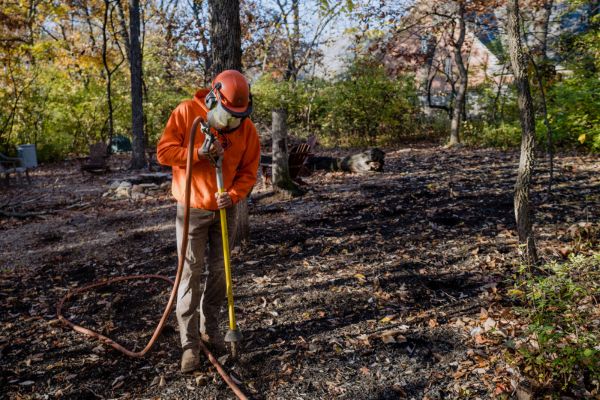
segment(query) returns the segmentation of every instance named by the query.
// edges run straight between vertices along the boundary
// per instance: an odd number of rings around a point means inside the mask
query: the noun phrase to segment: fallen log
[[[363,152],[341,158],[318,156],[312,156],[308,158],[305,164],[308,170],[313,171],[317,170],[336,171],[341,171],[358,173],[379,172],[383,172],[385,153],[376,147]]]

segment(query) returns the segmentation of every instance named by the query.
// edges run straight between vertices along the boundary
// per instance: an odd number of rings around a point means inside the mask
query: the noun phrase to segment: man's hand
[[[202,147],[201,146],[198,150],[198,155],[200,159],[204,158],[208,158],[209,156],[215,158],[215,159],[220,157],[224,155],[224,150],[219,140],[215,140],[211,145],[208,154],[203,153],[202,151]]]
[[[227,192],[222,192],[224,193],[215,193],[215,195],[217,199],[217,205],[219,209],[228,208],[232,206],[233,202],[231,198]]]

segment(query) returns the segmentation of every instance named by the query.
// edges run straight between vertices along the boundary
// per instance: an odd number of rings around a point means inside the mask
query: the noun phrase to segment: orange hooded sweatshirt
[[[179,203],[183,204],[184,200],[187,151],[192,123],[198,115],[206,120],[208,110],[204,102],[208,89],[202,89],[197,92],[193,99],[182,102],[172,113],[157,146],[157,159],[160,164],[172,166],[172,194]],[[259,138],[254,124],[247,117],[236,130],[225,134],[218,134],[214,131],[224,148],[224,155],[222,167],[224,185],[234,204],[246,197],[256,181],[260,155]],[[198,149],[204,141],[205,136],[199,126],[196,134],[194,146],[191,200],[190,204],[191,208],[199,208],[216,211],[218,209],[215,195],[218,191],[216,181],[215,169],[207,159],[198,157]]]

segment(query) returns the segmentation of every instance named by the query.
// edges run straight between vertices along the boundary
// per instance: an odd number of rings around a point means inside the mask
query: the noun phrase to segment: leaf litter
[[[503,397],[519,392],[519,375],[500,355],[519,324],[502,294],[517,263],[517,244],[512,207],[512,190],[518,158],[517,152],[464,149],[450,151],[426,146],[387,152],[385,173],[369,175],[319,172],[304,178],[308,192],[303,198],[282,200],[257,187],[251,203],[251,240],[234,258],[235,295],[239,323],[245,338],[243,356],[234,369],[246,392],[256,398],[421,398],[425,399]],[[49,212],[20,218],[0,217],[1,298],[0,387],[7,398],[44,398],[45,394],[63,398],[233,398],[206,359],[198,376],[180,375],[178,329],[173,315],[154,349],[143,360],[132,359],[63,327],[56,319],[55,304],[67,289],[111,276],[153,273],[174,276],[176,262],[174,226],[175,208],[167,190],[138,200],[103,197],[111,182],[128,174],[122,170],[100,177],[84,177],[76,169],[58,165],[38,168],[31,185],[1,190],[0,205],[9,205],[11,213]],[[554,197],[545,197],[545,162],[541,162],[532,193],[540,254],[547,259],[562,259],[572,252],[592,251],[584,245],[594,241],[600,214],[600,163],[596,157],[558,156]],[[73,299],[65,313],[78,323],[103,332],[136,349],[143,347],[162,311],[170,288],[158,281],[111,285]]]

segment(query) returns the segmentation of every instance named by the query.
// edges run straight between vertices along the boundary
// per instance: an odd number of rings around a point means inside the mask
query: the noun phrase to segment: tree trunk
[[[291,80],[296,81],[298,76],[297,63],[296,59],[300,48],[300,39],[299,16],[299,0],[292,0],[293,28],[293,30],[290,37],[288,37],[288,63],[287,68],[285,74],[285,80]],[[285,22],[287,25],[287,20]]]
[[[199,39],[198,39],[202,49],[201,56],[198,60],[198,63],[203,70],[204,85],[206,86],[210,85],[210,70],[212,62],[209,46],[209,41],[206,35],[207,30],[206,25],[206,19],[200,17],[203,13],[203,0],[193,0],[191,4],[192,10],[197,28],[199,32]]]
[[[131,55],[130,60],[131,82],[132,118],[132,127],[133,145],[131,169],[140,169],[145,167],[145,153],[143,124],[144,122],[143,113],[142,90],[142,66],[140,42],[140,15],[139,0],[129,0],[130,10],[130,46]]]
[[[129,64],[131,61],[131,46],[129,34],[127,29],[125,13],[122,5],[121,0],[117,0],[116,3],[117,9],[119,16],[119,22],[121,26],[121,33],[123,36],[124,45],[126,50],[126,57]]]
[[[211,53],[211,72],[213,77],[224,70],[231,69],[242,71],[241,52],[241,30],[239,14],[239,0],[209,0],[209,14]],[[242,199],[236,206],[236,225],[232,239],[232,247],[237,247],[244,241],[249,240],[249,215],[247,199]]]
[[[547,106],[547,97],[545,91],[545,83],[555,72],[554,67],[552,66],[547,53],[547,45],[550,19],[552,12],[553,4],[553,0],[546,0],[543,4],[542,14],[539,29],[536,29],[536,34],[538,41],[537,46],[537,60],[533,61],[534,70],[540,93],[540,107],[547,133],[547,153],[549,164],[548,196],[551,197],[554,171],[554,163],[553,134],[551,125],[548,117]]]
[[[234,69],[241,71],[242,67],[241,54],[241,29],[239,13],[239,0],[209,0],[209,17],[212,59],[212,73],[214,77],[223,70]]]
[[[545,60],[548,46],[548,31],[550,24],[550,17],[552,13],[552,7],[554,4],[554,0],[545,0],[542,6],[541,13],[535,22],[534,26],[535,30],[534,34],[535,38],[535,42],[533,48],[538,56],[538,64]]]
[[[293,181],[290,176],[289,171],[287,147],[287,123],[286,125],[287,113],[285,109],[276,109],[272,113],[272,174],[273,189],[287,191],[294,195],[300,194],[299,188]]]
[[[551,125],[548,117],[547,104],[547,98],[544,87],[544,82],[541,73],[537,64],[533,61],[534,71],[540,94],[540,100],[541,112],[543,117],[543,121],[547,131],[547,153],[549,164],[549,177],[547,189],[548,196],[552,196],[552,190],[554,170],[554,159],[553,161],[554,153],[553,134]]]
[[[537,255],[532,224],[533,217],[530,207],[530,193],[531,177],[534,169],[535,123],[534,111],[527,72],[527,65],[520,34],[519,9],[519,0],[509,0],[507,4],[507,37],[509,48],[509,53],[515,82],[518,94],[518,104],[522,129],[521,154],[514,194],[514,205],[519,241],[523,250],[522,254],[525,262],[534,265],[537,261]]]
[[[464,43],[466,30],[465,23],[465,6],[463,2],[460,1],[458,15],[459,34],[458,39],[455,40],[453,48],[453,57],[454,63],[458,70],[459,78],[457,88],[457,93],[454,102],[452,115],[449,146],[453,146],[460,143],[460,129],[463,111],[465,107],[466,92],[468,83],[468,76],[462,55],[462,48]]]
[[[496,127],[499,123],[498,112],[498,102],[502,93],[502,88],[504,77],[506,66],[506,64],[503,64],[501,72],[500,80],[498,84],[496,94],[493,103],[492,111],[491,109],[492,115],[491,119]]]
[[[108,144],[108,152],[110,152],[112,148],[112,142],[114,134],[114,120],[113,116],[112,93],[111,87],[112,83],[112,72],[108,64],[107,55],[108,40],[107,35],[108,17],[110,4],[109,0],[104,0],[105,7],[104,11],[102,29],[102,58],[103,64],[106,74],[106,90],[108,110],[108,135],[109,139]]]

